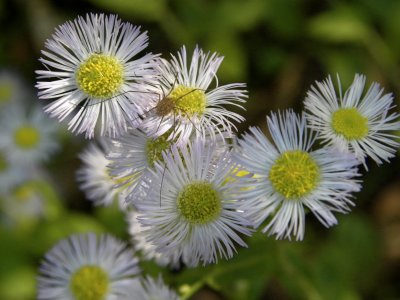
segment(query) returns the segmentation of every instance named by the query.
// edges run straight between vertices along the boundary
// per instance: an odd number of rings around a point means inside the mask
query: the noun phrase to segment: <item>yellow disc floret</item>
[[[15,144],[19,147],[23,149],[30,149],[35,148],[38,144],[40,140],[40,135],[39,130],[35,128],[30,126],[22,126],[18,128],[17,128],[14,133],[14,138]]]
[[[13,195],[15,200],[21,203],[26,202],[33,196],[35,192],[31,185],[29,184],[25,184],[20,186],[19,186],[13,191]]]
[[[109,279],[107,273],[101,268],[97,266],[90,265],[86,265],[77,270],[71,277],[70,286],[73,295],[75,299],[80,300],[101,300],[105,299],[109,288]]]
[[[369,128],[368,127],[368,119],[361,114],[356,108],[341,108],[334,112],[332,116],[332,127],[335,132],[336,133],[343,136],[346,140],[358,140],[364,138],[368,133]]]
[[[7,82],[2,82],[4,83],[0,83],[0,103],[4,103],[9,101],[11,98],[13,90],[11,85],[6,83]]]
[[[269,179],[275,190],[281,194],[287,199],[298,199],[310,193],[316,186],[319,180],[320,175],[318,166],[312,157],[306,152],[297,150],[293,151],[286,151],[276,160],[274,165],[271,168],[269,174]]]
[[[80,89],[88,95],[93,97],[106,99],[116,94],[119,90],[124,78],[123,64],[115,57],[102,54],[92,54],[89,58],[80,65],[76,74],[76,80]]]
[[[221,211],[221,201],[220,197],[218,193],[213,187],[210,183],[204,182],[195,182],[185,186],[178,196],[177,202],[178,208],[182,215],[189,223],[194,224],[205,224],[210,222],[216,219],[219,215]]]
[[[157,106],[156,110],[157,114],[161,116],[165,116],[173,112],[181,114],[190,117],[194,115],[201,115],[204,113],[206,106],[206,98],[205,94],[203,90],[189,87],[181,85],[176,86],[168,96],[161,100]]]

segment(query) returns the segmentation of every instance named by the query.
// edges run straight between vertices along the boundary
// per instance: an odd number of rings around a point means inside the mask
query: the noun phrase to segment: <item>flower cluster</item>
[[[326,228],[338,223],[334,213],[348,213],[354,204],[354,193],[361,189],[360,167],[370,158],[379,164],[394,156],[399,143],[395,134],[400,128],[399,115],[392,111],[394,107],[392,94],[385,94],[376,82],[364,94],[365,76],[357,75],[346,93],[342,96],[339,77],[339,96],[330,77],[310,89],[304,102],[305,112],[299,114],[290,110],[268,114],[267,121],[270,139],[258,127],[252,127],[239,138],[234,124],[243,121],[245,117],[229,109],[234,106],[242,110],[247,98],[246,84],[240,83],[219,85],[217,71],[224,58],[216,53],[205,52],[198,47],[190,55],[184,46],[168,59],[150,53],[141,54],[148,44],[147,33],[128,23],[122,23],[117,17],[91,14],[60,26],[46,44],[41,61],[46,69],[38,71],[39,98],[48,102],[44,110],[61,121],[69,117],[68,126],[71,131],[85,134],[86,138],[101,137],[97,142],[93,141],[80,157],[84,164],[76,175],[88,197],[95,205],[109,205],[118,197],[121,209],[126,211],[134,248],[142,253],[142,259],[153,259],[161,265],[195,267],[231,258],[239,247],[247,247],[246,240],[257,228],[279,239],[283,238],[301,240],[305,237],[305,214],[310,211]],[[175,299],[176,295],[167,288],[161,288],[162,283],[148,278],[141,282],[129,283],[137,272],[136,262],[122,254],[120,247],[113,239],[105,238],[97,242],[94,236],[71,238],[52,249],[42,267],[39,282],[39,299],[74,295],[75,299],[97,299],[101,297],[127,294],[147,299],[152,295],[170,295],[163,298]],[[92,280],[97,282],[93,288],[83,289],[84,285],[90,286]],[[126,293],[124,285],[130,285],[130,291]],[[57,266],[59,259],[64,266]]]
[[[56,134],[59,128],[58,123],[47,118],[36,100],[33,90],[29,88],[17,72],[4,69],[0,69],[0,196],[0,214],[5,217],[7,223],[14,227],[33,222],[48,215],[38,184],[47,175],[43,164],[59,147]]]

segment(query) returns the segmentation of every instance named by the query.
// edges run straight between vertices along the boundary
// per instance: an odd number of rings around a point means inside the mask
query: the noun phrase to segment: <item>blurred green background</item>
[[[89,12],[116,13],[125,21],[138,25],[148,32],[150,39],[148,51],[162,54],[167,57],[184,45],[193,50],[196,44],[207,51],[218,51],[225,59],[218,74],[221,83],[244,82],[248,84],[249,98],[244,115],[247,121],[239,126],[241,133],[251,125],[259,125],[265,129],[265,115],[272,110],[291,108],[301,112],[304,97],[311,84],[328,76],[339,74],[344,88],[348,87],[356,73],[367,74],[367,82],[377,81],[389,92],[393,92],[397,102],[400,89],[400,0],[355,0],[351,1],[289,0],[111,0],[0,0],[0,69],[17,72],[34,94],[35,76],[34,71],[43,68],[38,61],[45,40],[51,36],[56,26]],[[400,299],[400,161],[398,156],[389,163],[379,167],[368,161],[369,171],[363,171],[363,190],[355,196],[356,206],[350,214],[338,216],[339,225],[327,230],[310,215],[306,220],[306,233],[304,242],[277,241],[259,234],[248,240],[249,249],[241,249],[234,259],[212,266],[171,272],[162,269],[166,282],[176,289],[195,284],[201,286],[194,299]],[[129,241],[124,218],[117,208],[96,208],[84,197],[75,180],[75,173],[81,164],[77,156],[87,143],[82,136],[72,136],[63,126],[59,131],[58,138],[62,148],[41,167],[42,176],[26,184],[46,202],[46,214],[36,219],[25,219],[7,215],[3,208],[0,225],[0,300],[35,299],[35,278],[40,259],[53,244],[72,233],[88,231],[107,232]],[[142,267],[152,275],[161,270],[148,262]]]

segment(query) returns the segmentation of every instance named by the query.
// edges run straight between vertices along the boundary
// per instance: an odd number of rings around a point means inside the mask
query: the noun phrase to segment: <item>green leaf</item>
[[[346,299],[358,299],[361,291],[367,291],[373,287],[378,269],[380,256],[378,247],[379,243],[376,233],[367,219],[354,213],[349,216],[344,216],[339,218],[339,225],[332,229],[332,234],[322,247],[318,249],[316,259],[313,265],[313,280],[318,285],[319,289],[324,295],[324,299],[345,299],[345,295],[347,295]]]
[[[125,214],[121,211],[118,205],[117,201],[114,201],[113,205],[105,207],[97,207],[95,211],[95,215],[97,220],[101,223],[111,232],[117,236],[122,237],[128,237],[128,233],[127,228],[128,224],[127,223]]]
[[[2,277],[0,281],[0,299],[14,300],[29,299],[33,299],[35,294],[36,288],[36,281],[35,279],[36,275],[36,271],[33,267],[26,265],[21,265],[18,267],[13,269],[9,269],[6,276]]]
[[[218,22],[219,27],[223,27],[231,30],[240,31],[251,30],[256,24],[260,22],[264,16],[265,10],[267,5],[266,1],[262,0],[249,0],[245,1],[237,0],[226,0],[219,3],[219,5],[215,7],[216,12],[214,17],[216,22]]]
[[[308,31],[311,37],[315,38],[322,41],[335,42],[350,42],[357,43],[365,41],[370,36],[370,30],[367,24],[350,9],[342,8],[323,13],[311,19],[308,25]]]

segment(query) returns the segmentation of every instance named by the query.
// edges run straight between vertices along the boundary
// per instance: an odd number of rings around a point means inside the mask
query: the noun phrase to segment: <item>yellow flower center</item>
[[[221,201],[220,197],[218,193],[213,187],[210,183],[204,182],[195,182],[185,186],[178,196],[177,202],[179,211],[180,211],[182,216],[191,224],[205,224],[210,222],[216,219],[219,215],[221,211]]]
[[[0,103],[5,103],[9,101],[12,95],[13,89],[12,91],[12,86],[6,82],[1,82],[0,85]]]
[[[368,119],[359,113],[356,108],[341,108],[334,112],[332,116],[332,127],[335,133],[342,135],[345,139],[350,140],[356,140],[364,138],[368,133],[369,130],[368,125]]]
[[[35,128],[30,126],[20,126],[14,133],[14,138],[15,144],[21,148],[26,149],[31,149],[37,146],[40,140],[40,135],[39,131]]]
[[[306,152],[296,150],[294,151],[286,151],[276,160],[274,165],[271,168],[269,174],[269,179],[274,188],[287,199],[298,199],[310,193],[316,186],[319,180],[320,175],[318,166],[312,157]]]
[[[16,188],[13,192],[14,199],[18,202],[23,203],[23,202],[27,202],[34,194],[34,189],[29,184],[25,184]]]
[[[101,268],[97,266],[90,265],[86,265],[77,270],[71,277],[70,286],[73,296],[78,300],[104,300],[109,288],[109,279],[107,273]]]
[[[124,73],[123,66],[119,60],[115,57],[102,54],[92,54],[89,58],[80,65],[76,75],[76,80],[80,89],[92,97],[105,99],[115,95],[118,91],[124,80]]]
[[[165,116],[173,112],[174,112],[191,117],[196,114],[201,116],[204,112],[206,107],[206,97],[204,91],[199,89],[178,85],[180,86],[175,87],[170,94],[159,102],[156,108],[156,113],[160,116]]]

